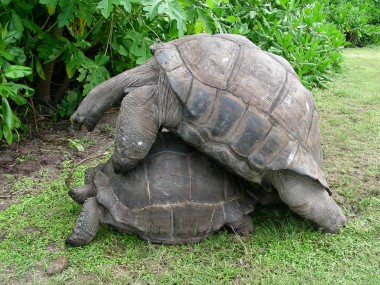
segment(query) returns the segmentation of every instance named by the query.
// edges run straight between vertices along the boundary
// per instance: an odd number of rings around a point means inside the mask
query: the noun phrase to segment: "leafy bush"
[[[282,56],[288,60],[296,71],[304,85],[308,87],[315,86],[323,87],[326,82],[331,80],[329,74],[338,68],[342,60],[340,49],[345,44],[342,33],[338,31],[334,24],[326,22],[326,16],[323,2],[286,0],[267,1],[261,0],[254,0],[242,1],[231,1],[231,9],[226,13],[230,14],[225,18],[233,23],[228,30],[233,33],[241,33],[245,35],[263,49]]]
[[[0,91],[2,98],[0,125],[0,139],[4,138],[9,144],[13,141],[16,130],[21,125],[18,105],[28,106],[27,98],[33,95],[33,100],[56,106],[57,112],[53,117],[70,116],[83,96],[87,94],[92,88],[110,77],[145,61],[150,57],[149,45],[158,41],[168,41],[186,34],[203,33],[237,33],[245,35],[263,48],[287,58],[294,67],[306,86],[321,85],[328,79],[327,74],[340,63],[339,46],[343,45],[342,36],[333,25],[326,22],[322,4],[315,3],[311,1],[257,0],[208,0],[204,1],[188,0],[102,0],[98,1],[84,0],[1,0],[0,11],[1,15],[0,64],[2,83]]]
[[[150,55],[149,46],[156,41],[166,41],[182,36],[186,33],[213,32],[217,31],[216,19],[209,15],[210,5],[215,5],[215,1],[198,2],[190,0],[183,1],[171,0],[103,0],[99,1],[83,0],[33,0],[29,1],[13,0],[1,0],[0,12],[1,16],[0,25],[2,36],[0,44],[1,92],[2,99],[0,123],[0,140],[4,137],[9,144],[14,140],[12,135],[21,124],[15,112],[16,105],[26,104],[26,97],[32,96],[35,89],[34,100],[56,106],[60,116],[70,116],[80,100],[74,91],[67,93],[67,89],[81,90],[82,95],[86,95],[92,88],[112,76],[147,60]]]
[[[34,90],[23,83],[23,79],[32,74],[32,69],[23,65],[26,61],[26,57],[23,50],[16,45],[18,40],[21,36],[21,32],[10,28],[20,24],[19,19],[13,13],[11,21],[4,25],[0,24],[0,31],[1,35],[0,40],[0,68],[1,78],[0,93],[1,97],[0,114],[0,141],[4,138],[8,144],[11,144],[14,139],[14,134],[18,135],[16,129],[21,126],[21,122],[16,113],[12,111],[11,104],[20,105],[24,105],[28,102],[26,98],[31,96],[34,94]]]
[[[380,0],[331,0],[325,10],[327,12],[329,21],[330,21],[336,24],[340,30],[344,32],[347,41],[352,45],[361,47],[372,44],[380,44]]]

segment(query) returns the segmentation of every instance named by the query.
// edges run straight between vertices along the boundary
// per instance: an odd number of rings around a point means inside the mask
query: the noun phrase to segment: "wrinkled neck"
[[[157,88],[156,92],[158,97],[159,107],[159,115],[160,125],[174,132],[178,127],[180,123],[181,119],[182,111],[182,106],[178,99],[177,95],[175,94],[170,85],[167,77],[164,71],[160,70]]]

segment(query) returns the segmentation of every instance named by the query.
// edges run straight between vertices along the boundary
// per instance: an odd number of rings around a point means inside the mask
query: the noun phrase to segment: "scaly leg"
[[[131,169],[142,159],[146,156],[155,140],[158,131],[161,125],[159,114],[158,98],[156,90],[157,85],[147,85],[134,90],[124,97],[121,107],[119,116],[116,127],[115,140],[115,146],[113,158],[113,164],[115,172],[124,172]]]
[[[77,220],[73,230],[69,237],[66,240],[66,244],[73,246],[81,246],[89,243],[95,236],[99,226],[100,222],[99,216],[103,213],[102,206],[97,202],[95,197],[90,197],[92,198],[87,199],[84,204],[79,217]]]
[[[113,104],[120,100],[129,92],[142,86],[148,85],[157,84],[159,71],[159,67],[154,59],[150,59],[145,63],[135,68],[126,71],[100,84],[91,90],[81,103],[76,111],[71,118],[72,124],[75,130],[80,130],[83,124],[84,124],[88,131],[93,130],[105,111],[110,108]]]
[[[244,215],[240,220],[236,221],[233,223],[228,224],[228,225],[231,229],[233,233],[241,235],[245,235],[253,233],[255,231],[254,229],[252,220],[250,216],[248,215]]]
[[[329,195],[327,191],[316,181],[304,176],[295,173],[291,171],[277,171],[269,174],[268,177],[279,193],[281,199],[289,206],[291,210],[315,224],[326,232],[331,233],[335,233],[346,224],[346,219],[341,209]]]

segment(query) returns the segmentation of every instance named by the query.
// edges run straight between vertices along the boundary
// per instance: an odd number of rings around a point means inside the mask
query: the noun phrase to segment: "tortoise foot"
[[[95,198],[88,198],[85,202],[82,210],[79,217],[76,222],[76,223],[72,232],[66,240],[65,243],[72,246],[81,246],[87,244],[95,237],[97,230],[99,226],[99,220],[96,213],[97,213],[98,204]]]
[[[229,224],[228,225],[231,230],[234,234],[243,235],[248,235],[254,233],[255,231],[252,221],[251,217],[249,215],[245,215],[239,220],[233,223]]]

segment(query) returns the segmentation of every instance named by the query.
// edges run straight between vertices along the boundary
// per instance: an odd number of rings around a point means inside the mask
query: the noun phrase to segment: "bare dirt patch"
[[[47,120],[42,121],[39,125],[39,132],[32,131],[21,139],[22,140],[9,146],[4,143],[0,145],[0,211],[3,211],[13,203],[17,202],[18,198],[26,194],[38,194],[39,189],[30,185],[32,187],[16,187],[18,182],[22,181],[26,178],[36,181],[50,181],[58,177],[62,170],[61,163],[70,160],[76,164],[86,158],[108,152],[112,150],[112,146],[116,121],[118,114],[117,110],[111,110],[104,115],[94,131],[88,132],[85,130],[78,132],[72,130],[69,121],[51,122]],[[77,142],[84,147],[84,151],[80,151],[73,145],[71,141]]]

